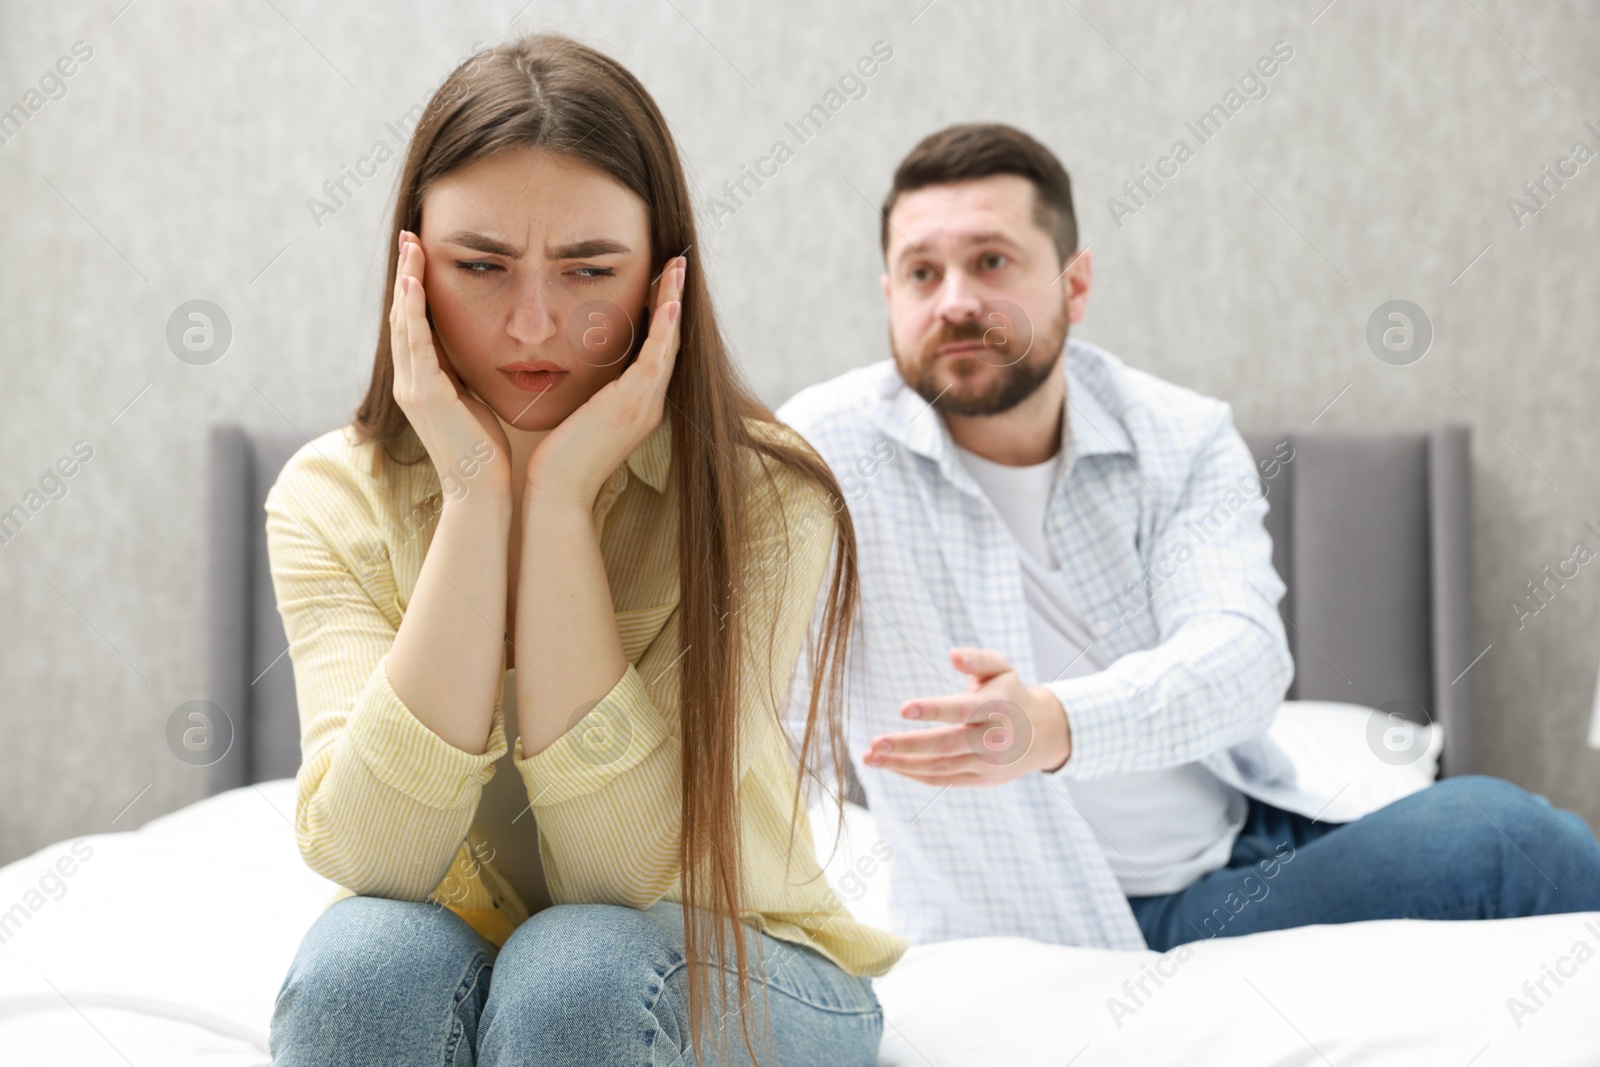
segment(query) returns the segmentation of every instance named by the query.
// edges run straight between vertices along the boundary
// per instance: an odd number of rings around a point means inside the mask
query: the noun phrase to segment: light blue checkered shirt
[[[1094,832],[1072,804],[1062,776],[1086,780],[1198,762],[1241,791],[1290,810],[1315,816],[1328,800],[1298,788],[1289,758],[1265,734],[1294,674],[1277,604],[1286,589],[1271,563],[1266,490],[1227,404],[1130,367],[1098,346],[1069,337],[1063,456],[1047,511],[1046,535],[1108,668],[1064,679],[1037,678],[1015,540],[958,457],[945,423],[885,359],[800,391],[777,411],[823,455],[841,482],[858,538],[861,600],[847,681],[850,754],[879,831],[894,850],[891,911],[896,930],[915,943],[976,936],[1022,936],[1053,943],[1135,950],[1146,944]],[[860,761],[873,736],[917,728],[897,712],[906,699],[966,691],[966,678],[948,664],[952,645],[1000,650],[1027,685],[1047,684],[1068,712],[1072,741],[1071,758],[1055,773],[1034,773],[1000,787],[931,787]],[[804,654],[791,691],[790,724],[803,719],[810,664]]]

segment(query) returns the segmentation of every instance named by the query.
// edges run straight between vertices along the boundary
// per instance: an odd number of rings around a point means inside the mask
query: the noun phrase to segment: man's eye
[[[911,269],[909,273],[910,279],[915,282],[925,282],[931,275],[931,270],[926,267],[917,267]]]
[[[1003,266],[1008,262],[1008,257],[1002,254],[995,253],[986,255],[980,261],[986,269],[998,269]]]

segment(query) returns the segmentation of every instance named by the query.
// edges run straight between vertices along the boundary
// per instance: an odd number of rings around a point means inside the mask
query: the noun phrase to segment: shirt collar
[[[624,465],[658,492],[664,492],[670,469],[672,441],[671,411],[670,405],[664,408],[661,422],[627,457]]]
[[[915,452],[935,460],[947,479],[974,492],[981,492],[956,454],[954,441],[944,420],[937,415],[922,396],[907,384],[891,359],[889,372],[885,377],[882,394],[886,403],[880,422],[883,432]],[[1121,420],[1111,413],[1078,372],[1082,342],[1069,338],[1066,344],[1067,411],[1061,422],[1062,446],[1067,451],[1058,478],[1067,479],[1078,457],[1096,454],[1137,454]]]

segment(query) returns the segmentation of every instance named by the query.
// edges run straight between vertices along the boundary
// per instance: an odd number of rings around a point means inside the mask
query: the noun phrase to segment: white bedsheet
[[[1221,938],[1167,954],[1161,986],[1148,977],[1137,1001],[1122,987],[1162,959],[1155,953],[1119,953],[997,938],[916,946],[876,986],[888,1019],[879,1064],[910,1067],[1142,1064],[1312,1065],[1316,1064],[1595,1065],[1600,1057],[1600,912],[1479,923],[1369,922]],[[224,793],[152,821],[138,831],[80,838],[73,874],[48,876],[73,843],[56,844],[0,870],[0,908],[11,908],[0,944],[0,1064],[214,1067],[266,1064],[266,1035],[275,995],[300,939],[334,889],[299,860],[292,831],[293,780],[285,779]],[[882,869],[846,886],[838,878],[874,839],[869,812],[851,809],[851,846],[833,857],[834,884],[861,918],[882,921]],[[1522,984],[1543,978],[1549,995],[1534,1004]],[[1515,996],[1534,1010],[1515,1018],[1507,1002]],[[1545,968],[1565,972],[1558,987]],[[820,851],[829,835],[817,824]]]

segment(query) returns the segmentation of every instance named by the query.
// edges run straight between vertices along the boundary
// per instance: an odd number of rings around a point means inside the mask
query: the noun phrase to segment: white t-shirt
[[[1226,864],[1249,808],[1246,797],[1196,761],[1181,766],[1086,781],[1061,778],[1079,811],[1094,830],[1122,890],[1128,897],[1172,893]],[[957,455],[1001,517],[1018,545],[1022,585],[1039,678],[1023,681],[1035,684],[1097,672],[1109,665],[1068,595],[1067,585],[1046,539],[1044,521],[1062,452],[1042,463],[1026,466],[1001,465],[957,446]]]

